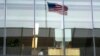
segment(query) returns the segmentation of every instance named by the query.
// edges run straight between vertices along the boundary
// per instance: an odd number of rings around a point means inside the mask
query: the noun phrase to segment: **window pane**
[[[31,28],[29,27],[33,28],[34,24],[33,21],[34,23],[34,17],[33,4],[33,0],[17,0],[15,1],[11,0],[7,0],[7,27],[24,27]]]

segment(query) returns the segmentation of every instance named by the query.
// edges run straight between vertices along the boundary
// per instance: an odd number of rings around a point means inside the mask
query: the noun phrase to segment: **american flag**
[[[63,15],[63,14],[66,15],[67,15],[68,7],[64,5],[63,6],[59,4],[53,3],[48,3],[48,10],[51,12],[56,12]]]

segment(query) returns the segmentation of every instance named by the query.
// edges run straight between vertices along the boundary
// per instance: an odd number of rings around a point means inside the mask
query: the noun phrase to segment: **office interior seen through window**
[[[100,0],[0,0],[0,56],[100,56],[100,17]]]

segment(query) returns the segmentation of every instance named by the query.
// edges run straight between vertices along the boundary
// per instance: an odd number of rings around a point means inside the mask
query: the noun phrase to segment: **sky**
[[[35,6],[36,4],[35,9],[35,17],[34,17],[34,0],[7,0],[6,18],[6,26],[9,27],[22,27],[33,28],[34,26],[34,18],[35,18],[35,21],[37,23],[39,23],[41,28],[45,28],[46,26],[46,20],[47,22],[47,27],[56,28],[60,29],[63,24],[62,25],[63,21],[62,23],[63,19],[63,15],[61,15],[57,13],[53,12],[49,12],[48,9],[48,8],[46,5],[47,10],[46,11],[47,13],[45,13],[45,5],[45,0],[36,0],[35,2],[36,2]],[[91,5],[90,1],[92,0],[64,0],[64,5],[68,6],[68,15],[66,15],[64,16],[65,28],[92,28],[92,19],[90,18],[92,18],[91,14],[92,16],[91,11]],[[100,1],[98,0],[93,0],[93,11],[94,27],[96,28],[100,28],[100,19],[98,18],[100,18],[99,14],[100,16]],[[0,27],[4,27],[4,20],[5,16],[4,11],[5,13],[4,8],[4,0],[0,0]],[[62,4],[62,0],[47,0],[46,2],[56,3],[63,5]],[[46,19],[46,14],[47,14],[47,18]],[[46,4],[47,5],[47,3]]]

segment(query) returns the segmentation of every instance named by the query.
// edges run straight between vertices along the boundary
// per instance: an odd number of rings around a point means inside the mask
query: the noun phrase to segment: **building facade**
[[[99,56],[100,47],[99,42],[100,44],[100,33],[100,15],[100,1],[98,0],[0,0],[0,54],[1,56],[5,55],[14,56],[18,55],[27,56],[37,56],[40,54],[38,53],[44,52],[40,55],[45,56],[52,56],[50,55],[58,56],[62,55],[63,56]],[[66,15],[60,14],[56,11],[49,11],[48,4],[48,2],[51,3],[57,4],[62,6],[61,8],[63,9],[63,5],[68,7],[68,10]],[[63,12],[65,11],[61,11]]]

